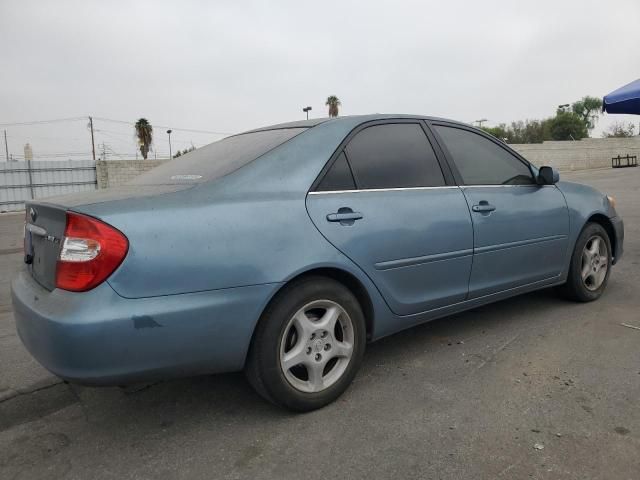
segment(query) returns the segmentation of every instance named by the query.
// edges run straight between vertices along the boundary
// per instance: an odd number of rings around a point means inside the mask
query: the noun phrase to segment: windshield
[[[302,128],[291,128],[255,132],[233,136],[197,149],[187,154],[174,159],[153,169],[146,173],[138,176],[129,183],[132,185],[149,185],[199,183],[210,181],[224,176],[246,165],[276,147],[306,130]]]

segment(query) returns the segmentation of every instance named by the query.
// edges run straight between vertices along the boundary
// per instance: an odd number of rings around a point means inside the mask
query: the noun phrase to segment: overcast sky
[[[0,123],[55,119],[90,115],[133,122],[142,115],[156,125],[221,132],[233,132],[304,117],[302,106],[313,106],[312,116],[326,116],[325,98],[333,93],[342,100],[341,114],[410,113],[442,116],[468,122],[485,117],[488,125],[553,115],[556,105],[575,101],[585,95],[599,96],[640,77],[640,0],[624,0],[446,1],[220,1],[0,1]],[[12,153],[21,154],[23,142],[30,141],[36,152],[88,152],[89,144],[85,120],[57,124],[6,127]],[[97,143],[105,143],[113,152],[129,156],[134,153],[132,126],[96,120]],[[221,137],[217,135],[174,131],[175,146],[201,145]],[[600,136],[602,129],[614,120],[640,121],[640,117],[604,116],[593,135]],[[156,149],[161,153],[168,151],[165,128],[156,128]]]

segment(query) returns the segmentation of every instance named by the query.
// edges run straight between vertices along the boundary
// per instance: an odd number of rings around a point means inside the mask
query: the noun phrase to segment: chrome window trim
[[[511,187],[540,187],[544,185],[532,184],[497,184],[495,185],[462,185],[459,187],[464,188],[493,188],[500,187],[498,188]]]
[[[511,187],[538,187],[536,188],[545,187],[555,187],[555,185],[551,185],[529,184],[499,184],[495,185],[461,185],[460,188],[493,188],[500,187],[498,188]]]
[[[434,186],[430,187],[411,187],[389,188],[362,189],[348,190],[322,191],[313,191],[307,193],[310,195],[334,194],[351,193],[376,192],[399,191],[422,190],[450,189],[456,189],[461,188],[458,186]]]
[[[336,194],[349,193],[376,192],[399,191],[422,190],[458,189],[473,188],[493,188],[516,187],[535,187],[539,188],[544,187],[555,187],[555,185],[522,184],[522,185],[478,185],[442,186],[420,187],[381,188],[371,189],[338,190],[332,191],[311,191],[307,193],[311,195]]]

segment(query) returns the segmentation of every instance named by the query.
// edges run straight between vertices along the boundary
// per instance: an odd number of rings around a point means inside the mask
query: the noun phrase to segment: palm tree
[[[145,160],[147,159],[148,153],[151,147],[153,138],[153,129],[151,124],[144,118],[140,118],[135,124],[135,132],[140,151],[142,155]]]
[[[328,113],[330,118],[331,117],[337,117],[339,113],[339,106],[341,106],[341,103],[337,96],[333,95],[332,95],[327,98],[325,105],[329,107]]]

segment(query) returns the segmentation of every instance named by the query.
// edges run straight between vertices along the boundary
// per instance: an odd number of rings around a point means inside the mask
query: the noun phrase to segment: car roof
[[[304,120],[298,121],[294,121],[271,125],[249,130],[241,133],[240,134],[252,133],[262,131],[275,130],[279,129],[302,128],[310,128],[325,122],[332,120],[331,118],[317,118],[315,119]]]
[[[450,123],[471,126],[466,123],[444,118],[430,116],[406,114],[368,114],[366,115],[352,115],[332,118],[328,117],[288,122],[262,127],[239,133],[239,135],[256,132],[281,129],[300,128],[311,128],[326,122],[341,122],[348,121],[351,123],[355,120],[361,120],[357,123],[364,123],[370,121],[396,119],[415,119],[437,121],[445,121]]]

